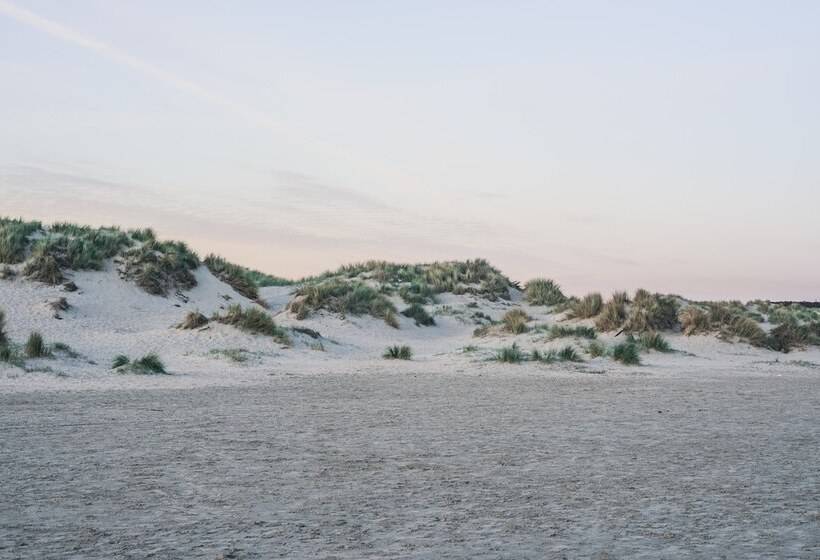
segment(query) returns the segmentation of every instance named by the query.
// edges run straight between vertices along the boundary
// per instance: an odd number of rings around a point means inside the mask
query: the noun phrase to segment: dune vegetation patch
[[[124,278],[131,280],[138,286],[148,293],[154,295],[166,296],[171,290],[190,290],[198,284],[192,272],[199,266],[199,257],[183,242],[151,240],[124,253],[121,271]]]
[[[294,299],[288,304],[288,308],[299,320],[307,318],[310,314],[322,309],[345,316],[369,315],[383,320],[391,327],[398,328],[395,306],[387,297],[372,287],[361,281],[349,281],[338,279],[332,279],[314,283],[310,283],[302,286],[296,290]]]
[[[282,286],[291,285],[293,281],[263,273],[259,271],[231,263],[223,258],[213,254],[208,254],[203,262],[213,275],[232,287],[236,292],[251,300],[263,305],[259,297],[258,288],[268,286]]]
[[[434,319],[426,310],[422,304],[414,303],[402,311],[401,314],[414,320],[416,326],[433,326],[436,324]]]
[[[30,237],[34,234],[42,230],[42,226],[41,222],[35,221],[25,221],[20,219],[4,218],[0,218],[0,263],[11,264],[16,264],[24,261],[26,257],[31,242]]]
[[[253,307],[243,308],[240,304],[235,304],[228,307],[224,314],[214,314],[211,319],[217,322],[235,327],[247,333],[263,335],[272,337],[281,344],[290,345],[290,339],[286,330],[276,325],[273,319],[267,311]]]
[[[519,308],[515,308],[508,311],[504,314],[501,321],[505,331],[514,334],[520,334],[525,333],[529,330],[527,324],[532,319],[526,312]]]
[[[595,329],[591,327],[578,325],[573,327],[562,325],[554,325],[548,330],[550,339],[573,337],[578,338],[595,339],[597,336]]]
[[[394,345],[388,347],[383,354],[383,358],[393,360],[408,360],[412,359],[413,353],[411,347],[404,345]]]
[[[568,318],[575,319],[583,319],[595,317],[601,312],[603,305],[603,300],[600,293],[595,292],[588,294],[579,300],[572,303],[568,314]]]
[[[136,360],[132,361],[126,355],[122,354],[115,357],[112,362],[112,368],[118,373],[129,373],[143,375],[157,375],[168,374],[165,365],[159,356],[155,353],[150,353]]]
[[[544,306],[551,306],[566,302],[566,297],[557,283],[550,279],[537,278],[527,282],[524,289],[526,302],[531,305]]]
[[[206,326],[209,322],[208,317],[198,311],[190,311],[185,316],[181,322],[177,326],[178,329],[188,330],[197,329]]]

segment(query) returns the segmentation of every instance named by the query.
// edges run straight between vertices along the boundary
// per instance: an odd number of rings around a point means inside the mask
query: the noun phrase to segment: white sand
[[[603,357],[577,364],[497,364],[485,358],[515,340],[524,348],[566,345],[568,340],[545,342],[537,334],[473,338],[474,324],[454,316],[436,316],[438,326],[422,328],[403,317],[400,331],[369,317],[340,318],[323,314],[298,322],[284,312],[288,288],[262,290],[279,324],[305,326],[323,333],[325,352],[310,349],[311,338],[299,335],[291,349],[219,324],[200,332],[173,329],[188,309],[208,314],[231,301],[252,305],[202,268],[189,302],[147,295],[111,271],[74,274],[81,291],[74,294],[22,280],[0,281],[0,307],[6,311],[10,338],[21,343],[31,330],[41,330],[48,342],[65,341],[84,358],[28,361],[32,372],[0,365],[0,558],[382,558],[655,558],[820,557],[820,352],[817,348],[785,355],[706,337],[668,336],[677,354],[644,353],[641,367],[623,367]],[[135,356],[158,351],[173,376],[116,375],[107,366],[117,353]],[[512,304],[479,302],[479,309],[466,308],[469,296],[443,296],[441,303],[469,313],[478,310],[497,318]],[[417,354],[412,362],[386,362],[379,355],[391,343],[409,344]],[[240,365],[208,354],[214,348],[247,348],[255,357]],[[44,302],[64,295],[73,307],[58,321]],[[557,319],[527,307],[540,323]]]

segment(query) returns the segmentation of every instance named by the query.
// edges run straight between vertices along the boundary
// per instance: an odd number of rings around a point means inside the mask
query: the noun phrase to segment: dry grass
[[[513,334],[521,334],[528,331],[527,322],[532,319],[522,309],[516,308],[506,312],[502,318],[502,322],[504,326],[504,330]]]
[[[564,302],[566,298],[558,284],[550,279],[542,279],[541,278],[531,280],[525,284],[525,296],[528,303],[532,305],[547,306],[557,305]]]
[[[189,311],[186,315],[182,322],[177,325],[177,328],[187,330],[197,329],[207,325],[209,321],[206,316],[198,311]]]
[[[603,300],[600,293],[595,292],[588,294],[573,304],[570,309],[569,316],[570,318],[579,319],[591,318],[597,316],[601,312],[603,305]]]
[[[613,296],[603,307],[601,312],[595,320],[595,325],[597,329],[603,332],[619,330],[623,325],[627,317],[625,304],[621,299],[617,299]]]

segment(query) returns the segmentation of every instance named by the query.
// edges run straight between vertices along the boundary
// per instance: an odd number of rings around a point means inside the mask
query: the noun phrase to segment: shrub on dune
[[[528,331],[527,323],[530,319],[526,312],[517,308],[506,312],[502,318],[502,322],[506,331],[515,334],[521,334]]]
[[[557,354],[558,358],[563,361],[579,362],[583,360],[581,358],[573,346],[567,345],[560,349]]]
[[[134,280],[139,287],[153,295],[166,295],[171,290],[190,290],[198,284],[192,272],[199,266],[199,258],[183,242],[163,241],[149,241],[138,247],[127,251],[124,255],[123,273],[126,278]]]
[[[408,304],[418,304],[422,305],[436,302],[435,292],[431,286],[425,283],[418,281],[413,281],[411,284],[403,286],[399,289],[399,296]]]
[[[29,237],[36,232],[42,229],[41,222],[27,222],[17,219],[0,218],[0,263],[15,264],[21,262],[25,259],[30,242]]]
[[[556,305],[565,301],[566,297],[557,283],[550,279],[537,278],[526,283],[524,288],[526,301],[531,305],[548,306]]]
[[[402,311],[402,315],[414,319],[416,326],[431,326],[435,325],[435,321],[433,317],[428,314],[428,313],[421,304],[415,303]]]
[[[409,346],[403,345],[394,345],[387,348],[382,356],[386,359],[393,359],[410,360],[412,357],[412,350]]]
[[[601,293],[590,293],[579,300],[571,306],[569,316],[571,318],[578,319],[591,318],[596,316],[601,312],[603,304]]]
[[[759,346],[763,345],[766,339],[766,334],[756,321],[744,316],[736,315],[724,325],[724,330],[730,334],[747,341],[753,345]]]
[[[801,325],[794,321],[787,321],[780,324],[769,332],[765,339],[765,346],[771,349],[785,353],[789,352],[795,347],[804,346],[812,342],[817,343],[817,339],[812,334],[810,325]]]

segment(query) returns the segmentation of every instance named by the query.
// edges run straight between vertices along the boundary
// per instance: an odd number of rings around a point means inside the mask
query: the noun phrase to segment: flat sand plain
[[[579,374],[559,376],[513,368],[475,373],[428,373],[422,365],[394,370],[387,364],[379,371],[274,376],[255,385],[154,390],[41,391],[0,394],[0,558],[175,558],[820,558],[820,376],[814,369],[788,374],[725,375],[702,370],[672,376]]]

